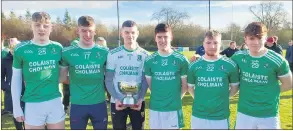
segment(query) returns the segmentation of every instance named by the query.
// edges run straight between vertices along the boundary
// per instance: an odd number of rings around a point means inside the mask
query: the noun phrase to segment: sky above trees
[[[9,11],[13,10],[17,16],[21,15],[25,15],[27,8],[31,12],[40,11],[44,11],[48,12],[51,16],[54,21],[58,17],[63,18],[66,8],[72,18],[77,20],[80,16],[84,15],[88,15],[92,16],[99,22],[108,26],[117,26],[117,18],[116,1],[47,1],[2,1],[2,10],[5,15],[9,15]],[[190,18],[183,21],[187,24],[191,23],[199,25],[206,28],[208,27],[208,1],[139,1],[119,1],[120,15],[120,24],[124,21],[130,19],[135,21],[139,24],[155,24],[158,22],[155,20],[151,20],[153,13],[160,11],[160,9],[164,7],[168,8],[169,7],[182,12],[187,12]],[[243,27],[247,24],[255,20],[254,16],[249,10],[249,6],[255,5],[260,3],[262,1],[211,1],[211,27],[217,29],[223,29],[228,27],[231,23],[235,23]],[[288,20],[292,21],[292,1],[277,1],[284,4],[283,9],[288,12]]]

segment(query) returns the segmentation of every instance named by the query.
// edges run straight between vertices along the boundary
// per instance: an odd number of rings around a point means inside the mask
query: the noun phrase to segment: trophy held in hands
[[[120,82],[118,83],[119,87],[119,91],[124,95],[125,95],[125,96],[122,101],[123,105],[123,106],[130,107],[134,107],[138,105],[136,105],[137,101],[137,100],[138,99],[133,96],[135,95],[139,92],[140,88],[140,83],[132,82]]]

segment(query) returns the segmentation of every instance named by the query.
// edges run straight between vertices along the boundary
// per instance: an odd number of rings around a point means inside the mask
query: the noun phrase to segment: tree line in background
[[[189,20],[190,17],[188,13],[178,11],[172,8],[163,8],[160,10],[153,13],[151,20],[155,20],[159,23],[162,22],[170,24],[173,29],[174,39],[173,37],[172,46],[190,47],[193,48],[201,45],[204,38],[204,34],[208,29],[194,23],[185,24],[183,20]],[[279,37],[279,42],[283,47],[287,47],[288,41],[292,39],[292,23],[288,19],[288,13],[281,7],[283,7],[282,3],[274,2],[262,2],[260,5],[250,6],[248,10],[255,16],[255,21],[263,22],[269,30],[269,35],[275,35]],[[2,26],[2,36],[11,37],[16,37],[20,40],[27,40],[32,38],[33,36],[30,25],[32,12],[27,10],[25,16],[17,16],[12,10],[7,16],[2,12],[1,14]],[[77,24],[77,20],[71,17],[68,11],[66,10],[63,18],[57,17],[57,20],[52,20],[54,25],[50,38],[55,41],[59,42],[65,46],[69,45],[70,41],[77,37],[76,30]],[[107,26],[103,24],[98,20],[96,20],[96,37],[104,37],[107,41],[109,47],[116,47],[118,42],[118,30],[117,26]],[[137,40],[142,47],[149,48],[156,47],[154,39],[154,31],[155,25],[144,25],[137,23],[140,34]],[[227,28],[221,31],[223,40],[232,40],[237,42],[237,46],[245,42],[243,38],[244,34],[243,30],[246,27],[242,27],[235,23],[231,23]]]

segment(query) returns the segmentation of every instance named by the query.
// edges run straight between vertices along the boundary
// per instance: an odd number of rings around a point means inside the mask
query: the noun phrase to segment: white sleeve
[[[21,69],[17,69],[13,67],[12,70],[13,74],[12,72],[11,88],[11,92],[13,104],[13,112],[14,118],[21,117],[19,116],[24,116],[21,106],[20,101],[21,97],[22,85],[22,71]]]
[[[115,60],[116,62],[115,56],[116,55],[114,55],[109,52],[107,58],[107,62],[106,67],[107,71],[114,72],[115,70],[116,64]]]

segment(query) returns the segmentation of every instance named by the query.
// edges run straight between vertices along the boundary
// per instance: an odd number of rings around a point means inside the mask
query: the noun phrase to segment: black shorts
[[[111,113],[113,129],[116,130],[126,130],[126,123],[128,115],[129,115],[132,127],[132,130],[142,130],[144,128],[145,114],[145,103],[143,100],[142,104],[141,109],[140,111],[133,110],[130,108],[129,107],[123,110],[119,111],[117,111],[115,107],[115,103],[111,103]]]

